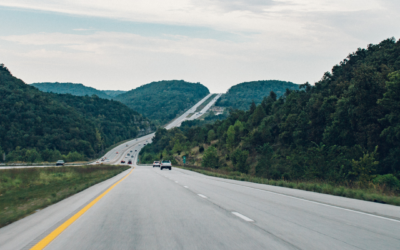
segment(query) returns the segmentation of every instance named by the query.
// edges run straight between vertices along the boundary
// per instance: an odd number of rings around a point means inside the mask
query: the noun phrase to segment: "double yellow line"
[[[30,250],[39,250],[43,249],[52,241],[59,235],[68,227],[82,215],[94,205],[109,192],[116,186],[131,174],[134,168],[132,168],[130,172],[125,176],[114,184],[104,192],[87,205],[82,209],[70,218],[57,228],[31,248]]]

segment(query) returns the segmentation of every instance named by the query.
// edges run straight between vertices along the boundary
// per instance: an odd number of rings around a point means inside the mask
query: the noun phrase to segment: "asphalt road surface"
[[[206,113],[215,103],[221,96],[223,94],[217,94],[203,109],[198,112],[194,113],[190,118],[186,118],[186,120],[194,120],[200,117]],[[195,108],[194,111],[196,110]]]
[[[155,133],[152,133],[145,136],[135,139],[126,142],[114,148],[108,152],[101,158],[93,164],[97,164],[102,162],[105,164],[121,164],[121,159],[126,161],[125,165],[130,160],[137,163],[137,155],[141,148],[143,148],[145,144],[151,143],[151,139],[153,138]],[[199,106],[213,94],[209,94],[197,103],[183,114],[166,125],[165,128],[169,129],[180,126],[182,122],[186,120],[188,115],[196,110],[198,106]],[[207,111],[212,105],[207,105]],[[104,158],[104,161],[100,160]]]
[[[129,174],[129,170],[113,178],[88,189],[12,224],[0,229],[0,249],[29,249],[41,240],[123,176],[129,175],[48,244],[45,249],[276,249],[400,249],[400,211],[399,207],[279,187],[215,178],[176,168],[169,170],[162,170],[148,166],[137,166]]]

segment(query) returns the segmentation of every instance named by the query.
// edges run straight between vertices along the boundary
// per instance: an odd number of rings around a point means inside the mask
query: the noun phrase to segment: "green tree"
[[[208,147],[204,153],[202,160],[202,165],[203,167],[218,168],[219,165],[218,164],[219,160],[217,151],[215,147],[211,146],[209,147]]]
[[[371,153],[366,152],[361,158],[357,161],[353,159],[352,162],[352,171],[349,173],[357,179],[358,183],[361,187],[366,187],[371,181],[375,176],[373,173],[376,170],[376,166],[380,163],[374,159],[377,153],[378,147],[376,147],[374,151]]]
[[[227,137],[226,141],[228,149],[233,150],[233,149],[235,145],[235,131],[234,126],[230,125],[232,126],[229,126],[227,133]]]
[[[178,154],[179,155],[182,151],[183,149],[181,144],[179,140],[176,140],[174,144],[174,146],[172,150],[173,152]]]
[[[266,115],[264,108],[263,109],[262,105],[259,105],[255,110],[255,111],[252,116],[252,125],[255,126],[259,125],[261,121]]]
[[[248,173],[249,169],[249,167],[246,163],[249,153],[248,151],[244,150],[236,149],[232,154],[231,156],[232,162],[235,167],[236,170],[241,172],[244,173]]]
[[[215,139],[216,135],[214,131],[215,130],[210,129],[212,130],[209,130],[208,135],[208,141],[210,144],[212,140],[213,141]]]

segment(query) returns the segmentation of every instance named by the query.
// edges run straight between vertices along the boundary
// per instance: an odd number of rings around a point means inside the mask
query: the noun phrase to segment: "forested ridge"
[[[68,94],[56,94],[42,92],[32,86],[26,84],[21,80],[14,77],[5,66],[0,64],[0,153],[6,152],[8,161],[52,161],[60,159],[62,155],[69,156],[68,160],[79,160],[92,157],[103,149],[119,141],[134,137],[141,132],[149,131],[156,128],[148,120],[119,102],[103,99],[96,96],[75,96]]]
[[[383,183],[388,188],[400,190],[400,184],[398,180],[400,176],[400,42],[392,38],[375,45],[371,44],[365,49],[359,49],[323,75],[322,79],[313,86],[307,83],[301,85],[299,90],[286,90],[283,96],[279,97],[273,91],[258,105],[253,103],[247,111],[237,110],[231,113],[227,119],[200,127],[192,127],[182,124],[182,128],[168,131],[163,129],[158,130],[152,144],[145,147],[141,153],[141,160],[145,162],[163,157],[175,160],[184,155],[188,155],[189,164],[193,164],[239,172],[272,179],[297,180],[323,180],[332,183],[345,183],[362,187],[379,183]],[[201,157],[196,156],[199,152]]]
[[[86,86],[82,84],[71,83],[47,82],[37,83],[30,84],[33,86],[44,92],[48,92],[62,94],[71,94],[77,96],[89,96],[96,95],[101,98],[108,99],[112,99],[116,96],[125,92],[126,91],[120,91],[98,90],[94,88]]]
[[[206,96],[209,92],[208,88],[199,83],[192,83],[181,80],[173,80],[169,81],[165,81],[153,82],[142,86],[117,96],[116,100],[120,101],[134,110],[155,121],[160,125],[164,124],[177,117],[176,116],[192,106]]]
[[[245,82],[232,86],[225,95],[224,93],[217,101],[215,106],[219,106],[243,110],[247,110],[253,101],[257,104],[260,104],[264,97],[268,95],[272,90],[279,97],[285,93],[286,89],[295,90],[299,90],[299,85],[294,83],[290,82],[275,80],[264,80],[260,81]]]

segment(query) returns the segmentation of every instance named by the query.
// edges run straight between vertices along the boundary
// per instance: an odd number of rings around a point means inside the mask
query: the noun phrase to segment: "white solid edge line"
[[[383,219],[400,223],[400,220],[393,219],[381,216],[371,214],[354,210],[340,207],[338,206],[330,205],[318,202],[305,199],[291,196],[292,195],[287,195],[278,193],[271,191],[261,189],[257,188],[249,187],[237,184],[231,183],[230,184],[239,186],[260,191],[271,193],[277,195],[283,196],[291,198],[308,202],[324,206],[340,209],[346,211],[348,211],[360,214]]]
[[[188,188],[188,186],[184,186],[184,188]]]
[[[178,181],[175,181],[175,183],[178,183]]]
[[[331,205],[319,202],[309,200],[292,196],[290,195],[281,194],[276,192],[265,190],[258,188],[250,187],[233,183],[224,181],[224,183],[226,183],[242,187],[256,190],[266,192],[273,194],[287,197],[312,203],[320,205],[334,208],[342,210],[356,213],[373,217],[387,220],[395,222],[400,223],[400,220],[388,218],[383,216],[375,215],[368,213],[354,210],[340,207],[339,206]],[[216,177],[214,178],[219,178],[217,177]]]
[[[206,199],[207,197],[201,194],[198,194],[198,196],[199,196]]]
[[[255,221],[237,212],[233,212],[231,213],[242,219],[248,222],[253,222]]]

